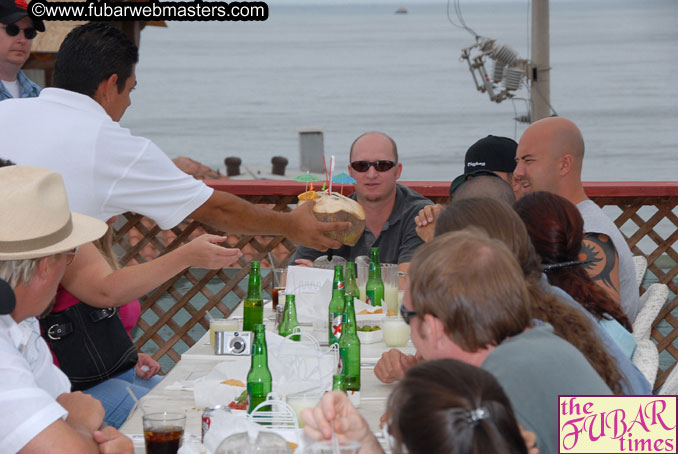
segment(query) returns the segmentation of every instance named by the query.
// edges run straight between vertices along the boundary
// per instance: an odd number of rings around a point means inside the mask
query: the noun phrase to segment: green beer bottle
[[[334,268],[334,278],[333,283],[332,298],[329,305],[328,313],[328,345],[330,346],[337,343],[342,333],[342,315],[344,311],[344,301],[345,291],[344,286],[343,265],[336,265]]]
[[[346,393],[346,389],[345,376],[340,373],[338,374],[333,375],[333,381],[332,390],[338,390]]]
[[[286,294],[286,298],[284,310],[283,320],[279,327],[279,335],[284,337],[293,333],[294,328],[299,326],[299,321],[298,323],[295,301],[295,294]],[[300,341],[300,335],[293,335],[290,340],[296,341]]]
[[[345,377],[345,385],[347,391],[360,391],[360,341],[357,334],[356,327],[356,319],[354,305],[352,296],[345,296],[345,308],[343,324],[343,332],[339,340],[340,360],[339,367],[340,371]]]
[[[370,250],[370,262],[374,262],[378,265],[380,266],[380,252],[378,247],[372,247]]]
[[[254,408],[262,402],[266,400],[267,395],[272,391],[272,377],[267,362],[267,347],[265,335],[265,328],[263,324],[256,324],[254,327],[254,337],[251,360],[251,367],[247,376],[247,389],[249,396],[249,404],[248,413],[251,413]],[[270,411],[270,408],[264,409]]]
[[[356,278],[356,268],[354,262],[347,262],[345,268],[346,269],[345,276],[345,294],[353,296],[355,298],[359,298],[360,294]]]
[[[244,304],[243,331],[254,331],[254,325],[263,323],[263,301],[261,288],[260,265],[260,261],[252,261],[249,278],[247,295]]]
[[[376,250],[376,261],[371,259],[369,266],[369,277],[366,286],[367,303],[373,306],[382,306],[382,301],[384,298],[384,285],[381,276],[381,271],[378,253],[378,249],[372,247],[371,253]]]

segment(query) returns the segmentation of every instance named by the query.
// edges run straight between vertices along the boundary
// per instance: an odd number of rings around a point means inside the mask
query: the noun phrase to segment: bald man
[[[513,175],[513,186],[518,198],[527,193],[535,191],[545,191],[558,194],[577,206],[584,220],[585,238],[581,258],[590,262],[586,265],[590,276],[618,302],[633,323],[640,308],[639,295],[631,252],[621,232],[596,204],[588,199],[582,184],[581,175],[585,149],[583,137],[579,129],[573,122],[561,117],[550,117],[535,122],[526,129],[520,140],[516,154],[517,165]]]
[[[410,188],[396,184],[402,172],[402,164],[398,160],[397,146],[394,140],[386,134],[374,131],[362,134],[351,144],[348,171],[355,180],[355,192],[351,197],[359,202],[365,210],[366,222],[365,231],[354,247],[344,246],[335,251],[335,255],[343,257],[349,261],[354,261],[357,256],[368,255],[371,247],[379,247],[381,263],[397,263],[400,271],[406,272],[415,249],[424,243],[417,234],[415,229],[414,218],[420,209],[433,203]],[[290,262],[310,266],[313,260],[323,253],[306,247],[298,247]]]

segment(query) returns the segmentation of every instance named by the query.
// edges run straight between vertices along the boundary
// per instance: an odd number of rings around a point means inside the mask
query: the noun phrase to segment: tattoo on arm
[[[582,248],[581,252],[584,256],[584,260],[590,262],[583,265],[594,281],[602,281],[603,284],[617,291],[612,278],[612,273],[615,268],[617,260],[617,255],[616,250],[609,236],[601,233],[587,233],[582,244]]]

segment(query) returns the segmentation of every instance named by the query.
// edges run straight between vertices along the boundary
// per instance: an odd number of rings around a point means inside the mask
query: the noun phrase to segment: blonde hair
[[[21,283],[27,285],[31,280],[35,274],[36,268],[38,261],[44,258],[44,257],[29,259],[0,261],[0,278],[6,281],[14,289]]]
[[[113,228],[109,225],[105,233],[101,238],[94,241],[93,243],[98,250],[104,257],[110,266],[113,270],[117,270],[121,268],[117,257],[113,249],[113,240],[114,232]]]

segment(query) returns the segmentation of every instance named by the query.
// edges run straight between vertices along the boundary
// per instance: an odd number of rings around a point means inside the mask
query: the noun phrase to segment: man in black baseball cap
[[[453,180],[450,187],[450,197],[459,186],[466,180],[475,176],[484,175],[497,176],[512,185],[512,173],[516,166],[516,156],[517,144],[513,139],[489,135],[488,136],[475,142],[467,151],[465,157],[465,162],[464,173]]]
[[[472,178],[483,175],[500,178],[511,185],[513,172],[516,166],[516,158],[517,143],[511,138],[490,135],[479,140],[469,147],[465,155],[464,173],[455,178],[451,183],[449,193],[451,200],[454,193],[463,183]],[[435,219],[441,210],[441,205],[438,204],[424,207],[415,218],[417,234],[426,242],[430,241],[433,237]]]
[[[0,40],[0,101],[11,98],[25,98],[38,96],[41,90],[39,86],[26,77],[21,68],[30,56],[32,42],[38,32],[46,31],[44,24],[41,20],[29,18],[28,13],[28,7],[25,0],[0,0]]]

